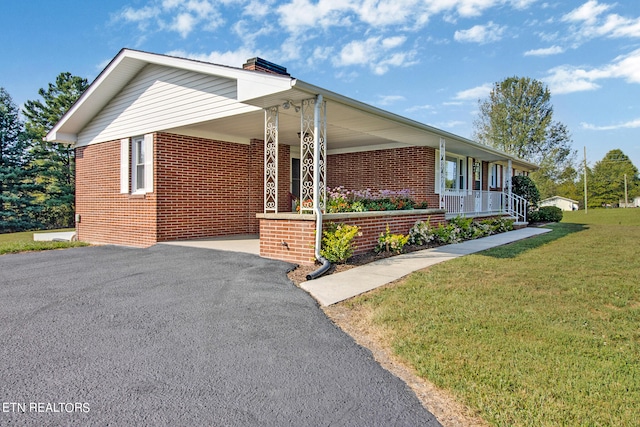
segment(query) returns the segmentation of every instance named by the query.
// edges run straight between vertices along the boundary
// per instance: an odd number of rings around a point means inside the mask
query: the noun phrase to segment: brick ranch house
[[[76,154],[76,234],[81,241],[146,247],[164,241],[259,233],[261,256],[312,265],[319,249],[319,231],[328,221],[358,224],[363,232],[357,243],[360,252],[372,249],[379,234],[388,224],[393,232],[405,233],[418,220],[428,220],[435,224],[454,216],[510,216],[522,221],[522,205],[511,193],[510,176],[534,170],[535,165],[456,135],[405,118],[293,78],[282,67],[255,57],[239,68],[132,50],[122,49],[75,104],[48,133],[46,140],[74,146]],[[354,190],[410,190],[415,201],[428,203],[429,209],[322,215],[327,187],[339,186]],[[299,213],[292,209],[292,194],[304,202]]]

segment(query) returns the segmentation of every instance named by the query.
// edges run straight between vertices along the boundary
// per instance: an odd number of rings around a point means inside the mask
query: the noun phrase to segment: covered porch
[[[511,216],[520,221],[525,220],[512,192],[510,177],[518,170],[529,170],[533,165],[521,162],[491,148],[446,132],[292,79],[290,88],[243,101],[254,107],[253,111],[168,130],[175,133],[235,142],[263,140],[262,212],[255,212],[259,225],[261,255],[306,264],[313,263],[319,249],[323,222],[349,222],[364,227],[366,239],[358,241],[359,250],[371,249],[380,232],[389,224],[392,232],[406,234],[416,220],[431,221],[434,225],[456,216]],[[352,190],[409,190],[416,202],[428,204],[428,209],[401,212],[365,212],[345,214],[327,214],[328,188],[343,186]]]

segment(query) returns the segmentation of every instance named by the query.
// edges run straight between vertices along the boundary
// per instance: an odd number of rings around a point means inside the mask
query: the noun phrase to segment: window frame
[[[121,139],[120,186],[120,193],[134,195],[142,195],[153,192],[153,134],[147,134]]]

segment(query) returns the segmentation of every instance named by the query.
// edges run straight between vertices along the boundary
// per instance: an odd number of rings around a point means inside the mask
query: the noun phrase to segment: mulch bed
[[[356,255],[350,258],[344,264],[332,264],[329,270],[323,275],[328,275],[337,273],[348,270],[355,267],[364,265],[377,260],[391,257],[397,255],[396,253],[386,252],[377,253],[372,251],[362,254]],[[318,268],[319,264],[314,265],[300,265],[288,273],[289,279],[297,285],[307,280],[306,276]],[[437,244],[430,244],[421,246],[415,245],[408,245],[404,247],[403,253],[408,253],[431,248],[441,246]]]

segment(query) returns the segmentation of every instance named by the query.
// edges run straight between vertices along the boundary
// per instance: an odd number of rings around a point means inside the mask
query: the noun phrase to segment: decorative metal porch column
[[[300,213],[313,213],[316,206],[325,211],[326,191],[326,102],[317,97],[301,101],[301,127],[300,136],[301,158],[300,163],[301,167],[300,182]]]
[[[440,192],[439,207],[441,209],[445,209],[445,198],[446,176],[446,151],[445,153],[446,146],[446,142],[444,138],[440,138],[439,147],[439,159],[440,177],[439,188]]]
[[[264,150],[264,213],[278,213],[278,106],[265,108],[265,127]]]

